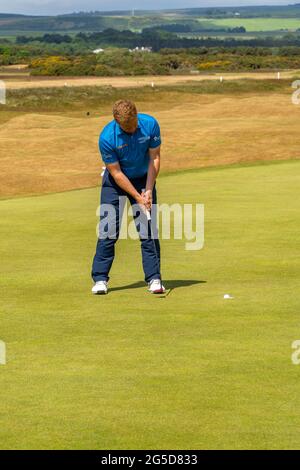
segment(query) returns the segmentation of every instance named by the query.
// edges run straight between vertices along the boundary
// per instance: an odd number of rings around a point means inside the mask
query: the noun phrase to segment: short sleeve
[[[161,139],[161,134],[160,127],[157,121],[155,119],[152,126],[152,128],[150,138],[150,148],[154,149],[160,146],[162,142]]]
[[[99,143],[99,148],[102,158],[103,162],[106,164],[110,164],[115,163],[119,161],[117,154],[113,147],[109,142],[107,139],[102,136],[100,136]]]

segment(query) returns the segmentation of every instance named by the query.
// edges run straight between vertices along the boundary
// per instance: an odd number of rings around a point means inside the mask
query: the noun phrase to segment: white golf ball
[[[234,298],[229,295],[229,294],[225,294],[224,297],[224,299],[231,299]]]

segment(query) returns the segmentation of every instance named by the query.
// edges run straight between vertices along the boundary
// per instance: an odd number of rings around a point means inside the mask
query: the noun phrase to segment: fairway
[[[226,80],[239,80],[243,79],[264,80],[271,80],[277,77],[277,71],[251,72],[239,72],[231,73],[225,72],[209,74],[171,75],[164,76],[152,75],[145,76],[105,77],[39,77],[31,76],[27,73],[23,72],[16,74],[11,78],[6,71],[1,73],[5,76],[6,87],[9,90],[32,89],[34,94],[34,89],[41,88],[59,88],[103,86],[104,87],[110,86],[116,88],[130,88],[132,87],[139,88],[147,86],[169,86],[178,84],[182,86],[190,82],[200,82],[210,80],[215,81],[219,81],[221,75]],[[281,73],[282,78],[289,79],[297,75],[298,70],[283,70]]]
[[[291,361],[291,343],[300,338],[299,304],[300,236],[299,210],[300,161],[287,161],[260,165],[209,169],[178,173],[160,178],[158,185],[162,202],[205,203],[205,248],[198,252],[184,251],[184,240],[163,241],[163,273],[166,285],[171,291],[166,299],[150,296],[145,289],[140,263],[129,263],[140,256],[139,243],[132,241],[121,241],[118,246],[118,255],[111,274],[111,291],[107,297],[93,297],[90,293],[90,266],[95,247],[96,210],[99,197],[97,188],[1,201],[1,259],[0,340],[6,341],[8,365],[1,366],[0,414],[1,418],[0,439],[2,449],[229,449],[299,449],[299,370]],[[234,300],[224,300],[224,294],[232,294]]]

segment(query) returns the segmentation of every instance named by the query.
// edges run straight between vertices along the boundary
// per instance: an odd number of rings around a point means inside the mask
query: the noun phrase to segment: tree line
[[[176,34],[167,30],[149,28],[143,29],[141,33],[136,33],[130,30],[121,31],[110,28],[100,32],[88,33],[79,33],[73,36],[57,34],[45,34],[39,37],[23,36],[17,36],[16,43],[22,45],[33,43],[58,44],[72,45],[74,49],[79,46],[87,48],[109,46],[134,48],[144,46],[152,47],[155,52],[165,48],[171,48],[176,49],[181,48],[210,47],[220,47],[231,48],[247,46],[248,47],[269,47],[300,46],[300,35],[296,34],[287,34],[282,37],[274,37],[270,36],[266,37],[236,39],[232,37],[223,38],[211,37],[190,38],[184,37],[180,37]]]

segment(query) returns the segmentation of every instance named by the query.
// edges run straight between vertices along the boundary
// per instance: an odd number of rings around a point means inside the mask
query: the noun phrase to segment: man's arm
[[[158,175],[160,170],[160,151],[161,147],[160,146],[153,149],[150,148],[149,151],[150,158],[149,162],[147,179],[146,188],[145,194],[144,195],[146,208],[150,210],[152,205],[152,192]]]
[[[142,196],[137,191],[126,176],[122,171],[118,160],[118,156],[115,150],[111,144],[109,140],[105,139],[101,133],[99,141],[99,147],[102,158],[105,164],[107,169],[111,175],[114,179],[117,185],[136,200],[136,202],[142,206],[144,206],[144,201]]]
[[[118,162],[110,164],[106,164],[106,166],[109,172],[115,181],[117,185],[136,200],[136,202],[142,206],[144,206],[145,203],[143,197],[134,187],[130,181],[122,171]]]

